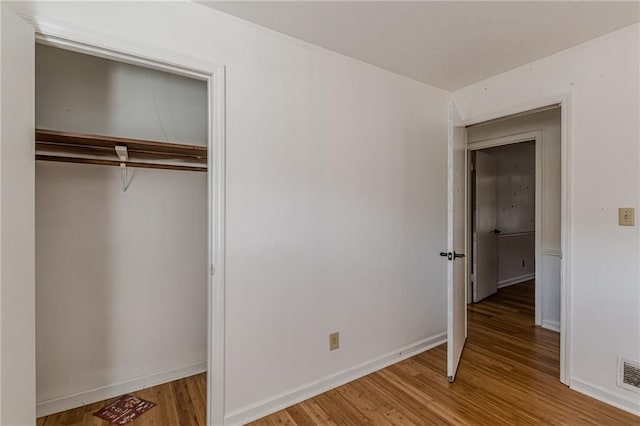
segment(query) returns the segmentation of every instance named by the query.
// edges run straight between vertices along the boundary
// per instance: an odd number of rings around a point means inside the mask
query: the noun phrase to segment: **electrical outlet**
[[[329,350],[331,351],[335,350],[339,348],[339,332],[334,332],[329,335]]]
[[[633,208],[619,208],[619,226],[634,226],[635,224],[635,209]]]

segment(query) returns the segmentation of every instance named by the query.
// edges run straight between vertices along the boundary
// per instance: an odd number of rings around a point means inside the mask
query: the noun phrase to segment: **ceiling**
[[[204,5],[394,72],[448,90],[454,90],[560,51],[640,21],[640,1],[612,2],[542,1],[538,2],[430,1],[425,2],[377,1],[198,1]]]

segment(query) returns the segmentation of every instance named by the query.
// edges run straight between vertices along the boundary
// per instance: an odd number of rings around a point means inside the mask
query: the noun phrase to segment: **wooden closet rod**
[[[36,160],[112,166],[120,166],[140,168],[171,170],[206,172],[206,168],[208,150],[206,146],[181,144],[98,135],[94,135],[41,129],[36,129],[35,136]],[[138,161],[142,160],[167,160],[180,161],[187,164],[177,164],[169,162]],[[110,158],[95,158],[97,157],[112,157]]]
[[[81,156],[85,155],[104,156],[114,156],[114,147],[106,147],[83,145],[85,146],[42,142],[36,142],[36,152],[45,152],[49,154],[57,153],[66,154],[71,154]],[[206,153],[203,158],[200,156],[196,157],[179,153],[166,153],[161,152],[128,148],[129,155],[138,159],[159,160],[172,160],[185,161],[191,163],[207,164],[207,160]]]
[[[206,160],[207,156],[207,147],[202,145],[193,145],[125,138],[98,135],[94,135],[41,129],[36,129],[35,134],[35,142],[42,146],[49,144],[61,146],[74,146],[80,148],[90,147],[95,148],[108,148],[112,149],[118,145],[126,146],[131,153],[138,151],[148,153],[183,156]]]
[[[36,154],[36,161],[45,161],[62,162],[84,164],[102,165],[111,166],[120,166],[123,162],[116,160],[92,159],[87,158],[59,156]],[[128,161],[123,163],[128,167],[154,169],[173,170],[186,171],[207,172],[207,167],[191,166],[169,164],[149,163]]]

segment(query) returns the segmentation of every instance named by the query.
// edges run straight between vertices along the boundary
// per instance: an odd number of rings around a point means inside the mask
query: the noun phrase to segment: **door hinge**
[[[215,274],[215,265],[211,264],[210,267],[210,272],[212,276]]]

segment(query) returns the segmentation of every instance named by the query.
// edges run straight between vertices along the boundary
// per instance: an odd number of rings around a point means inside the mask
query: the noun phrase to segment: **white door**
[[[0,425],[20,425],[35,424],[35,229],[34,196],[35,192],[34,167],[34,29],[11,11],[3,1],[0,5],[0,227]]]
[[[497,233],[499,232],[496,228],[497,204],[497,161],[495,157],[481,151],[476,151],[474,168],[475,172],[475,218],[474,241],[474,270],[473,301],[478,302],[497,292],[498,269],[497,248]]]
[[[448,252],[440,254],[447,257],[448,267],[448,298],[447,373],[450,383],[454,380],[466,338],[466,290],[465,267],[466,263],[464,258],[466,229],[465,228],[466,205],[465,201],[466,163],[466,131],[459,114],[452,102],[449,107],[448,136]]]

